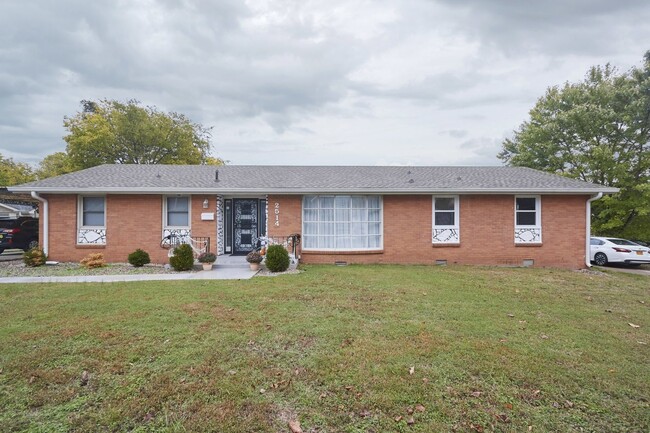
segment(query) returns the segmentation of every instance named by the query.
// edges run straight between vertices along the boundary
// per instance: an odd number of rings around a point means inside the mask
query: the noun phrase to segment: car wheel
[[[605,266],[608,262],[607,256],[603,253],[596,253],[594,257],[594,262],[599,266]]]
[[[38,247],[39,245],[38,241],[34,240],[30,242],[29,243],[27,246],[27,250]]]

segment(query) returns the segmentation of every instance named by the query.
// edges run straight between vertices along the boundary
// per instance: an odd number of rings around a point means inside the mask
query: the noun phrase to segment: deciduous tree
[[[75,168],[66,152],[56,152],[47,156],[39,163],[39,167],[36,171],[36,176],[40,179],[57,176],[75,171]]]
[[[98,101],[82,101],[82,110],[72,117],[64,117],[64,125],[70,133],[63,138],[67,143],[67,153],[74,168],[81,169],[107,163],[163,164],[197,164],[206,163],[210,149],[210,129],[190,120],[182,114],[173,112],[165,113],[152,106],[142,106],[137,100],[130,100],[125,103],[107,99]]]
[[[31,167],[24,163],[16,162],[11,158],[4,158],[0,153],[0,187],[5,187],[32,181],[35,180],[35,176]]]
[[[650,239],[650,88],[650,51],[645,54],[643,67],[636,67],[622,74],[609,65],[592,67],[583,81],[549,88],[544,96],[540,98],[530,112],[530,119],[524,122],[514,133],[513,138],[505,140],[499,158],[509,165],[529,167],[547,171],[582,180],[620,188],[620,192],[611,196],[607,196],[593,204],[593,233]]]

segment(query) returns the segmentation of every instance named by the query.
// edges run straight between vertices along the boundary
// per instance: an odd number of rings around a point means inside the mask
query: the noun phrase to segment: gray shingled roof
[[[253,193],[257,194],[276,193],[298,194],[307,193],[364,192],[389,193],[510,193],[514,192],[561,193],[577,193],[616,192],[617,188],[610,188],[563,177],[527,168],[515,167],[358,166],[247,166],[231,165],[218,167],[201,165],[102,165],[69,174],[11,187],[12,191],[25,191],[71,193],[107,192],[154,193]],[[215,182],[215,173],[218,169],[219,180]]]

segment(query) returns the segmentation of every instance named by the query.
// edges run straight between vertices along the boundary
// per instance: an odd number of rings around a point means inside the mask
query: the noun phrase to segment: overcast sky
[[[527,117],[528,111],[549,86],[582,79],[590,66],[610,62],[623,71],[641,63],[643,53],[650,48],[650,2],[628,0],[426,0],[358,1],[253,0],[175,1],[1,0],[0,5],[0,154],[34,164],[47,154],[65,150],[63,117],[80,111],[80,99],[136,99],[165,111],[177,111],[206,126],[213,126],[213,154],[235,164],[496,165],[501,142]]]

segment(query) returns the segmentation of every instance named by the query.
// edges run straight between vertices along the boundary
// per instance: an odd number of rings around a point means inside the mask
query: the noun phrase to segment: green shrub
[[[272,272],[282,272],[287,270],[289,266],[290,262],[289,255],[286,249],[281,245],[272,245],[268,247],[265,258],[265,264],[267,268]]]
[[[25,252],[23,256],[23,260],[26,265],[32,267],[36,267],[44,265],[47,260],[47,257],[43,250],[38,247],[34,247]]]
[[[128,255],[128,263],[135,267],[141,267],[151,262],[149,254],[145,251],[141,249],[137,249],[132,253]]]
[[[190,245],[186,244],[182,244],[174,249],[173,256],[170,257],[170,263],[173,268],[177,271],[186,271],[192,269],[194,265],[194,258],[193,251]]]

